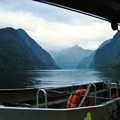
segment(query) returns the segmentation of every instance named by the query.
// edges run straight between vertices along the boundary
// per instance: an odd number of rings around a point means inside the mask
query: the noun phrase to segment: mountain
[[[95,55],[93,59],[93,61],[91,67],[100,68],[120,68],[120,32],[117,32],[112,39],[110,43],[107,44],[101,48],[97,50]]]
[[[34,51],[28,46],[30,45],[31,45],[31,47],[33,42],[35,46],[35,41],[31,39],[31,40],[30,44],[28,45],[26,41],[29,37],[25,39],[22,36],[21,38],[20,32],[19,30],[16,30],[12,28],[9,27],[7,28],[0,29],[0,70],[28,70],[49,69],[48,65],[34,53]],[[54,64],[53,65],[50,69],[55,68],[56,65]],[[48,56],[48,59],[51,59],[51,57],[49,58]],[[37,42],[36,45],[37,46],[38,46]],[[30,40],[30,39],[28,40],[29,42]],[[17,32],[19,31],[19,33]],[[46,54],[45,56],[47,56]],[[54,59],[53,62],[54,63]]]
[[[63,52],[60,53],[62,54],[54,58],[55,61],[58,66],[60,66],[60,68],[65,69],[75,69],[78,64],[84,57],[88,56],[94,52],[91,50],[86,50],[82,48],[77,45],[76,45],[72,47],[63,51]]]
[[[60,68],[58,67],[53,59],[50,54],[46,51],[33,40],[23,29],[19,29],[17,30],[19,34],[23,39],[25,41],[23,41],[25,45],[26,43],[26,47],[27,45],[29,50],[30,48],[33,52],[37,57],[37,58],[41,60],[46,64],[48,70],[49,69],[56,69]]]
[[[77,69],[84,68],[89,68],[91,66],[93,59],[93,58],[96,53],[96,51],[104,46],[109,43],[110,43],[111,39],[110,39],[108,40],[107,40],[100,45],[97,50],[95,50],[92,54],[82,59],[79,63],[77,67]]]

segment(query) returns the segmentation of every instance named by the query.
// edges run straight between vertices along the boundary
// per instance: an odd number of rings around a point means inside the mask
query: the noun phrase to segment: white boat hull
[[[120,98],[116,98],[116,99],[110,101],[102,104],[100,105],[84,107],[73,108],[67,109],[60,109],[42,108],[32,108],[14,107],[7,107],[1,106],[0,109],[0,120],[120,120]]]

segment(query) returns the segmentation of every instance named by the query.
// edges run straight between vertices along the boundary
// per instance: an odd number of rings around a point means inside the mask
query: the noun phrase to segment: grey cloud
[[[82,15],[78,13],[60,8],[48,5],[42,3],[36,2],[32,0],[1,0],[0,3],[0,10],[9,11],[18,12],[20,11],[25,13],[29,13],[35,16],[43,18],[50,22],[68,23],[72,23],[78,21],[76,22],[80,22],[80,24],[89,24],[94,22],[94,19],[84,15]],[[89,18],[89,22],[88,20]]]
[[[60,8],[55,7],[48,5],[36,2],[32,0],[0,0],[0,12],[3,16],[3,19],[1,19],[0,24],[1,27],[6,27],[10,26],[15,28],[18,27],[18,26],[31,33],[31,38],[33,34],[33,39],[35,38],[37,42],[45,48],[52,49],[54,44],[56,50],[58,48],[62,49],[64,47],[72,45],[78,44],[82,47],[86,47],[88,45],[86,45],[88,40],[91,41],[90,38],[93,40],[96,39],[97,42],[99,38],[99,34],[95,31],[97,31],[101,33],[103,37],[101,39],[105,40],[104,37],[107,38],[104,36],[108,35],[108,27],[104,28],[105,26],[101,28],[101,20],[96,20],[98,19],[93,18],[70,11]],[[61,43],[59,45],[55,44],[54,40]],[[41,23],[45,28],[44,30],[40,27]],[[93,46],[92,42],[90,43],[88,47],[92,47]],[[93,23],[97,23],[99,25],[89,25]],[[22,12],[22,16],[21,13],[19,15],[17,19],[18,12]],[[48,40],[52,42],[48,46]],[[51,33],[56,34],[52,36]],[[89,37],[88,34],[92,36],[93,37]],[[85,43],[83,42],[83,43],[80,41],[86,41]],[[23,14],[26,13],[30,13],[30,15],[28,14]],[[63,33],[64,30],[66,30],[66,34],[65,32]],[[49,31],[47,27],[47,26],[49,26]],[[85,34],[85,36],[83,33],[84,30]],[[42,33],[44,35],[39,35]],[[114,33],[109,33],[110,35]],[[61,23],[65,23],[66,24],[61,24]],[[83,35],[80,36],[80,34],[83,34]],[[11,12],[10,14],[7,12]],[[40,25],[37,23],[40,23],[41,21]],[[99,26],[98,27],[98,28],[95,27]],[[42,18],[44,19],[39,19]],[[51,38],[52,40],[49,39]]]

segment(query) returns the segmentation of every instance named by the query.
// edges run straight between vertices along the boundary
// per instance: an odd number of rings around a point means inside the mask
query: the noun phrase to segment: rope
[[[86,97],[92,98],[103,99],[107,100],[111,100],[112,98],[101,97],[95,96],[97,97],[93,96],[87,96],[87,94]],[[81,95],[81,96],[85,96],[85,95]]]
[[[62,94],[75,95],[76,95],[80,97],[80,96],[84,97],[85,96],[85,97],[94,98],[100,99],[111,100],[112,98],[101,97],[97,96],[95,98],[95,96],[82,95],[79,93],[72,92],[74,93],[63,91],[64,92],[51,90],[46,90],[48,91],[57,93]]]

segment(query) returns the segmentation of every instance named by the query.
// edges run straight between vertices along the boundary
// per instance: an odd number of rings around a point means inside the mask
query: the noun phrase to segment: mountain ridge
[[[0,30],[0,70],[4,71],[13,70],[29,70],[44,69],[48,69],[48,67],[46,63],[37,57],[36,56],[34,52],[28,47],[29,46],[24,43],[25,40],[19,35],[18,31],[13,28],[9,27],[1,29]]]
[[[75,46],[69,48],[65,50],[63,50],[63,54],[61,51],[61,55],[55,57],[54,59],[57,65],[61,67],[63,69],[75,69],[79,62],[85,57],[89,55],[93,52],[93,50],[83,49],[84,48],[77,46],[79,45],[75,45]]]
[[[100,68],[112,68],[117,69],[115,68],[120,68],[120,32],[117,32],[113,37],[111,41],[111,42],[99,49],[96,53],[94,57],[93,62],[91,66],[91,67]]]
[[[35,42],[35,40],[30,37],[23,29],[17,29],[17,30],[20,35],[24,40],[26,43],[38,58],[39,59],[43,61],[47,66],[48,69],[54,69],[59,68],[56,64],[55,62],[49,53],[45,50],[39,45]]]
[[[101,48],[107,44],[110,43],[111,39],[104,41],[92,54],[82,59],[79,63],[76,68],[78,69],[83,68],[90,68],[92,64],[94,56],[95,56],[97,50]]]

